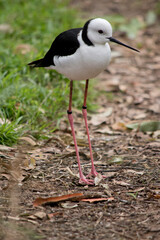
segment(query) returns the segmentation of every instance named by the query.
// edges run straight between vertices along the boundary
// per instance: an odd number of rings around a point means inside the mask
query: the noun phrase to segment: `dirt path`
[[[160,190],[160,176],[159,172],[160,158],[160,132],[148,133],[143,133],[137,130],[129,131],[126,127],[127,123],[151,120],[160,121],[160,87],[159,83],[160,63],[159,49],[160,44],[159,35],[159,28],[156,24],[139,32],[136,40],[129,40],[117,33],[116,37],[134,46],[140,42],[144,42],[140,55],[115,45],[111,45],[116,56],[112,61],[106,72],[102,73],[99,77],[100,81],[97,85],[100,94],[97,100],[101,106],[95,119],[95,114],[90,114],[89,119],[95,160],[98,171],[108,176],[96,186],[83,186],[78,184],[78,179],[70,173],[77,173],[77,166],[75,153],[69,128],[65,121],[62,121],[62,129],[58,132],[48,142],[41,142],[36,145],[30,138],[24,140],[15,148],[0,147],[0,161],[1,165],[0,188],[1,193],[0,202],[1,211],[0,226],[0,239],[10,240],[29,239],[50,239],[59,240],[63,239],[86,240],[91,239],[128,240],[132,239],[143,240],[160,239],[160,210],[159,206]],[[111,1],[106,8],[106,1],[80,1],[76,0],[74,4],[82,8],[88,16],[109,14],[116,11],[128,17],[144,15],[156,1],[147,1],[147,4],[139,5],[133,1],[131,13],[128,12],[127,3],[132,1]],[[89,198],[107,198],[107,200],[93,203],[78,201],[67,201],[62,203],[50,204],[37,207],[33,207],[33,201],[38,197],[47,197],[61,195],[80,192]],[[78,130],[77,135],[84,173],[88,172],[90,168],[88,145],[80,111],[75,110],[75,125]]]

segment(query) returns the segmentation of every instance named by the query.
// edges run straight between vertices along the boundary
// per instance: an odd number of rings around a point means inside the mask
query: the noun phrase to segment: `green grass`
[[[21,117],[17,119],[16,120],[16,121],[9,122],[9,121],[2,119],[1,118],[2,123],[0,125],[0,143],[4,145],[7,143],[7,145],[11,145],[17,142],[18,139],[21,134],[21,128],[22,127],[18,126],[18,123],[20,122],[21,118]]]
[[[0,0],[0,25],[8,24],[8,29],[0,31],[0,104],[0,119],[5,117],[6,121],[5,125],[0,124],[0,144],[12,145],[17,142],[18,137],[24,134],[29,133],[38,138],[42,136],[48,131],[52,131],[56,128],[58,120],[65,114],[68,106],[69,81],[63,76],[53,71],[48,71],[44,69],[30,69],[26,64],[43,56],[50,46],[56,35],[65,30],[74,27],[81,27],[82,21],[77,19],[77,12],[68,6],[68,1],[52,0],[35,0],[31,1],[13,0]],[[84,82],[74,83],[74,90],[73,103],[75,107],[81,107],[82,105]],[[27,54],[22,54],[23,46],[20,44],[27,44]],[[87,106],[92,110],[91,105]],[[90,94],[91,101],[93,95]],[[8,119],[11,123],[6,123]]]

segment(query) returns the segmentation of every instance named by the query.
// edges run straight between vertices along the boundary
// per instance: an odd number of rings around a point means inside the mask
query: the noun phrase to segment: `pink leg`
[[[92,151],[91,143],[90,139],[88,126],[87,119],[87,108],[86,103],[87,99],[88,85],[89,81],[87,78],[86,83],[84,98],[84,101],[82,109],[82,111],[85,123],[86,129],[87,134],[88,138],[89,147],[91,160],[91,171],[89,175],[97,176],[98,173],[97,172],[95,168],[94,163]]]
[[[88,176],[92,175],[93,176],[97,176],[98,173],[97,172],[95,168],[94,163],[92,151],[91,143],[90,139],[88,126],[87,119],[87,108],[86,103],[87,99],[88,85],[89,81],[87,78],[86,83],[84,98],[84,101],[82,109],[82,111],[85,123],[86,129],[87,134],[88,138],[89,147],[91,160],[91,171],[89,175]],[[104,177],[105,179],[105,176],[101,176]]]
[[[93,181],[89,179],[86,179],[82,172],[80,161],[79,153],[76,139],[75,134],[73,122],[72,109],[72,95],[73,81],[71,81],[70,84],[70,93],[69,104],[69,108],[67,112],[68,113],[68,117],[70,124],[73,138],[76,152],[77,159],[78,163],[79,173],[80,179],[79,181],[80,183],[93,184]]]

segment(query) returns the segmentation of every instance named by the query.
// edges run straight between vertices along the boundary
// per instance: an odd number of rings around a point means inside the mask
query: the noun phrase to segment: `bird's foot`
[[[81,177],[80,178],[79,183],[81,184],[94,185],[94,181],[90,179],[88,179],[83,176]]]

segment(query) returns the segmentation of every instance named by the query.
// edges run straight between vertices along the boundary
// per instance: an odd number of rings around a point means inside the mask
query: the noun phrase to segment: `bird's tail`
[[[30,63],[28,63],[28,65],[34,68],[35,67],[44,67],[43,64],[43,58],[38,60],[37,60]]]

